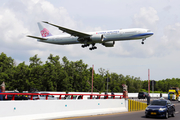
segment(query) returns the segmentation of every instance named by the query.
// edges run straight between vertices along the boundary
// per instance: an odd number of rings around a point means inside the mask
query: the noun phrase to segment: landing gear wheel
[[[144,44],[144,42],[140,42],[143,44]]]
[[[169,116],[168,111],[165,113],[165,119],[168,119]]]
[[[93,49],[97,49],[97,47],[93,47]]]
[[[97,49],[97,46],[96,48],[95,43],[94,43],[91,45],[93,46],[88,49],[91,50]],[[89,47],[89,44],[88,45]]]
[[[171,116],[174,117],[175,117],[175,112],[174,110]]]
[[[83,47],[83,48],[89,46],[89,44],[85,44],[80,46]]]

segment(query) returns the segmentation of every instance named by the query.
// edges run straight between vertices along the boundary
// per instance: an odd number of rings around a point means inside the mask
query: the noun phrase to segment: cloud
[[[168,12],[169,11],[172,9],[172,6],[169,5],[163,8],[163,9]]]
[[[164,28],[164,34],[161,39],[162,46],[167,49],[172,51],[177,50],[179,51],[180,49],[180,38],[179,40],[180,30],[179,32],[180,28],[180,23],[176,23],[173,25],[169,25]]]
[[[146,8],[145,7],[141,8],[139,13],[134,15],[133,20],[133,25],[137,27],[149,28],[154,29],[155,29],[157,24],[158,24],[159,18],[157,14],[157,12],[154,8],[150,7]]]
[[[158,47],[159,46],[155,44],[156,40],[156,39],[153,35],[145,40],[145,44],[143,45],[142,45],[140,40],[129,41],[117,42],[116,42],[115,46],[119,46],[114,48],[116,49],[111,49],[111,52],[108,54],[112,54],[113,56],[120,57],[125,57],[142,58],[149,58],[153,56],[156,56],[156,50]],[[146,7],[144,7],[140,9],[139,13],[134,14],[134,16],[132,20],[132,27],[141,28],[151,29],[156,35],[157,28],[158,27],[156,27],[159,21],[159,16],[158,18],[157,12],[154,8],[150,7],[144,8]]]
[[[0,50],[11,56],[19,61],[25,60],[23,55],[27,56],[25,57],[27,62],[30,56],[34,56],[35,54],[39,54],[39,57],[48,56],[47,54],[47,50],[49,50],[49,54],[51,53],[60,54],[56,51],[60,51],[60,53],[64,52],[68,52],[68,51],[72,52],[74,48],[74,46],[61,47],[56,45],[51,45],[42,43],[38,43],[35,39],[27,38],[26,35],[33,35],[38,36],[40,35],[39,30],[36,23],[43,20],[49,21],[54,23],[73,28],[77,28],[76,20],[75,22],[69,15],[65,8],[61,7],[57,8],[52,4],[51,3],[44,0],[30,0],[26,1],[18,0],[11,0],[7,2],[0,8],[0,40],[1,44],[0,45]],[[53,27],[48,26],[48,29],[54,34],[60,34],[61,32],[57,29]],[[13,51],[18,51],[15,55]],[[26,51],[26,54],[22,53]]]

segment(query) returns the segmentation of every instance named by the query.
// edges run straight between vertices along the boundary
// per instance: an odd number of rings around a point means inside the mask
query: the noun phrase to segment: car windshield
[[[46,97],[46,95],[39,95],[42,97]],[[48,95],[48,97],[52,97],[52,95]],[[40,93],[43,94],[50,94],[48,93]]]
[[[39,95],[42,97],[46,97],[46,95]],[[48,97],[54,97],[52,95],[48,95]]]
[[[166,105],[166,101],[161,101],[155,100],[151,102],[151,105],[156,105],[165,106]]]
[[[141,92],[141,93],[138,94],[145,94]]]

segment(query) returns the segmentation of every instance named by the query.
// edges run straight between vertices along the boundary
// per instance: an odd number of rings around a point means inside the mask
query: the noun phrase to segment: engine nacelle
[[[102,43],[102,45],[104,45],[106,47],[114,47],[115,41],[110,41]]]
[[[94,34],[96,35],[92,35],[90,38],[90,40],[92,40],[94,42],[103,42],[103,38],[104,39],[102,34]]]

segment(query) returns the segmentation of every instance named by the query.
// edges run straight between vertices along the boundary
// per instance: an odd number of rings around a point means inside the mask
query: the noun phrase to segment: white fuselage
[[[96,42],[92,41],[88,41],[86,42],[90,44],[93,43],[104,43],[110,41],[116,41],[131,40],[142,39],[146,39],[146,38],[151,36],[152,34],[153,36],[153,32],[149,31],[151,30],[145,29],[137,28],[133,28],[131,29],[127,29],[111,30],[106,31],[90,32],[86,33],[89,34],[93,35],[98,34],[102,34],[104,38],[103,41],[98,41]],[[66,34],[68,35],[60,35],[45,37],[48,39],[46,40],[37,40],[40,42],[44,42],[49,43],[62,45],[73,44],[84,44],[84,42],[78,41],[78,37],[76,37]]]

